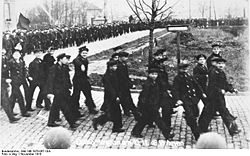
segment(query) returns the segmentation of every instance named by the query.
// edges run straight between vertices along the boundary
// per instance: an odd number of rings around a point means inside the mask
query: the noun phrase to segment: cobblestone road
[[[112,133],[111,131],[112,123],[108,122],[104,127],[99,126],[97,131],[94,131],[92,124],[92,119],[96,116],[88,114],[87,108],[83,105],[83,109],[82,111],[85,115],[84,119],[80,121],[81,125],[74,131],[70,131],[72,136],[72,149],[108,148],[121,149],[142,148],[146,149],[179,148],[186,148],[184,149],[194,148],[195,144],[195,141],[190,129],[187,125],[182,115],[182,110],[172,116],[172,125],[175,136],[172,141],[169,142],[165,141],[163,136],[160,132],[158,128],[150,128],[152,129],[145,128],[142,134],[144,136],[142,139],[138,139],[131,137],[131,131],[135,123],[134,117],[123,117],[124,128],[127,130],[123,133]],[[52,128],[46,126],[48,118],[48,112],[42,109],[32,112],[32,117],[24,118],[24,117],[15,124],[10,124],[5,113],[1,109],[0,114],[0,149],[44,149],[43,144],[43,138],[47,131]],[[249,149],[250,144],[249,140],[250,124],[249,126],[250,116],[250,108],[249,103],[250,99],[249,96],[227,96],[226,99],[229,110],[236,116],[238,116],[237,123],[242,131],[241,133],[232,137],[229,134],[220,117],[216,119],[212,120],[210,127],[211,127],[212,131],[217,132],[225,137],[227,142],[228,148],[237,148],[235,149],[244,148]],[[103,92],[97,91],[92,91],[95,103],[100,107],[103,101]],[[60,124],[65,128],[69,129],[69,126],[62,116],[63,120]],[[138,94],[132,94],[135,103],[137,104]],[[16,112],[20,112],[17,105],[14,110]],[[84,104],[84,98],[81,98],[80,104]]]

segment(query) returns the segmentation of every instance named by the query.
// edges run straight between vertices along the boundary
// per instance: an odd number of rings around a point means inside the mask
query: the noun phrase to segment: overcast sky
[[[243,16],[243,8],[246,8],[247,15],[249,6],[247,0],[212,0],[212,17],[214,17],[213,10],[213,4],[217,15],[217,18],[224,17],[227,13],[229,9],[231,10],[231,14],[234,16]],[[209,6],[209,0],[172,0],[168,0],[169,5],[172,5],[178,1],[178,2],[173,9],[175,17],[178,18],[188,18],[189,16],[189,1],[191,2],[191,14],[192,18],[200,18],[201,16],[199,9],[200,4],[203,2],[207,3],[207,6]],[[126,0],[107,0],[107,11],[110,17],[112,11],[114,18],[126,17],[132,14],[132,12],[126,2]],[[26,10],[35,6],[40,5],[41,5],[45,0],[16,0],[16,11],[25,13],[25,9]],[[104,0],[84,0],[90,2],[101,8],[103,8],[104,4]],[[206,12],[206,16],[208,17],[208,9]],[[147,1],[152,1],[150,0],[144,0]]]

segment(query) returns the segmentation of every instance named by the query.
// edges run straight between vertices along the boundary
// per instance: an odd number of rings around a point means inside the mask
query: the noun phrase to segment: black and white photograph
[[[14,155],[53,155],[54,149],[69,149],[65,151],[76,150],[81,154],[86,149],[122,149],[164,149],[172,151],[183,149],[250,149],[250,82],[249,33],[249,0],[243,0],[0,0],[0,37],[3,41],[0,45],[1,84],[0,131],[0,143],[1,155],[5,156]]]

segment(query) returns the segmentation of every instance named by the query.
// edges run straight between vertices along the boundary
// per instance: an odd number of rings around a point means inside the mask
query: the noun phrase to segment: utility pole
[[[209,20],[211,20],[211,0],[210,0],[209,11]]]
[[[0,20],[1,18],[0,23],[0,28],[4,28],[4,19],[5,21],[4,14],[4,1],[2,1],[4,0],[0,1]],[[2,46],[2,39],[3,35],[2,37],[3,33],[2,30],[4,29],[0,29],[0,36],[1,40],[0,47],[1,51],[3,49]],[[1,64],[0,72],[2,73],[2,55],[1,53],[0,60],[0,66]],[[2,85],[1,87],[2,81],[0,84],[0,88],[2,88]],[[2,80],[3,79],[0,80],[1,82]],[[2,74],[1,75],[2,78]]]
[[[243,8],[243,18],[246,18],[246,15],[245,8]]]
[[[113,7],[111,3],[111,22],[113,22]]]
[[[107,11],[106,13],[107,9],[106,6],[107,8],[107,0],[104,0],[104,9],[103,10],[105,22],[106,22],[107,15]]]
[[[68,9],[67,4],[67,0],[65,0],[65,25],[67,25],[67,15]]]
[[[189,0],[189,20],[191,20],[191,0]]]
[[[215,21],[217,18],[216,17],[216,13],[214,1],[213,0],[213,5],[214,13]]]
[[[187,31],[189,30],[189,26],[187,25],[175,25],[173,26],[169,25],[168,27],[167,25],[167,30],[168,32],[172,32],[176,33],[177,45],[177,51],[176,56],[177,62],[177,66],[178,68],[181,61],[180,43],[180,35],[181,31]]]

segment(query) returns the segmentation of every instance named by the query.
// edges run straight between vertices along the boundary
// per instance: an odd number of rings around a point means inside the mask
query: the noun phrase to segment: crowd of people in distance
[[[48,48],[52,46],[57,49],[75,46],[79,46],[85,43],[93,42],[119,36],[127,33],[145,30],[148,30],[148,23],[144,22],[137,22],[135,20],[128,22],[123,21],[94,25],[55,26],[45,27],[42,29],[36,29],[24,30],[18,29],[11,31],[5,31],[3,34],[3,47],[7,52],[7,56],[10,57],[17,44],[21,44],[22,48],[21,53],[22,55],[29,54],[36,49],[41,49],[44,51],[48,50]],[[238,19],[231,18],[233,19],[219,19],[215,20],[199,19],[173,19],[165,21],[155,22],[155,29],[160,28],[166,28],[167,25],[190,25],[193,27],[204,28],[218,26],[242,26],[247,24],[247,20],[242,18],[236,18]]]

